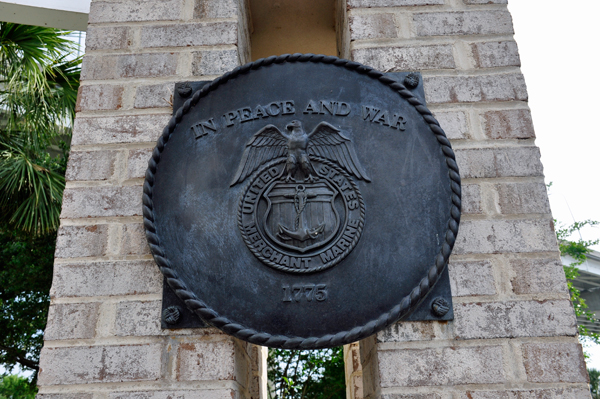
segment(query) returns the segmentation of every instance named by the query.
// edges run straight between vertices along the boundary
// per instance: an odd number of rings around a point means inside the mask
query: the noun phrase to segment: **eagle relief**
[[[239,204],[238,225],[246,245],[261,262],[278,270],[295,273],[305,273],[323,270],[336,265],[350,253],[360,239],[365,220],[365,208],[359,188],[354,179],[370,182],[368,175],[360,163],[350,140],[336,127],[326,122],[321,122],[308,134],[299,120],[293,120],[282,130],[270,123],[258,131],[247,143],[237,170],[231,182],[231,187],[249,180],[243,189]]]

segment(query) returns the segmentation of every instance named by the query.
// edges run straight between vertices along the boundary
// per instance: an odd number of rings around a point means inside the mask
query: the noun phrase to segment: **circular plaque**
[[[403,84],[371,68],[334,57],[295,54],[262,59],[233,70],[195,92],[176,113],[163,132],[149,162],[144,189],[144,219],[148,240],[155,259],[176,294],[202,319],[230,334],[256,344],[287,348],[324,348],[350,343],[373,334],[412,312],[431,290],[446,266],[458,229],[460,214],[460,178],[450,143],[429,110]]]

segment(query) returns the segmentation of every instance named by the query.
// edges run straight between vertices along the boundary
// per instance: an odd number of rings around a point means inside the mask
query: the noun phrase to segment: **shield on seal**
[[[268,204],[263,218],[265,231],[269,237],[275,244],[287,249],[303,253],[327,244],[337,234],[340,224],[340,216],[335,206],[335,199],[338,193],[327,181],[323,180],[315,183],[287,183],[279,181],[274,183],[270,188],[265,191],[264,196]]]

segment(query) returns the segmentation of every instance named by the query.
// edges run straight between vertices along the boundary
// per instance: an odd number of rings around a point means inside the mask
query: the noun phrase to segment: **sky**
[[[537,138],[535,143],[540,147],[546,183],[552,183],[549,193],[553,216],[559,223],[568,224],[589,219],[600,221],[600,123],[594,121],[600,116],[600,75],[598,71],[600,64],[598,15],[600,17],[600,3],[596,0],[581,0],[567,4],[562,0],[509,0],[509,9],[512,13],[516,37],[521,57],[522,69],[528,89],[530,106]],[[600,239],[600,227],[582,229],[582,238],[586,240]],[[600,252],[600,244],[593,247]]]
[[[516,39],[520,52],[523,72],[528,89],[530,106],[537,138],[535,143],[540,147],[546,183],[552,183],[549,194],[553,218],[564,224],[590,219],[600,221],[600,124],[596,121],[600,116],[600,31],[598,20],[600,13],[600,2],[596,0],[582,0],[566,3],[562,0],[509,0],[509,9],[512,13]],[[600,369],[600,345],[584,345],[588,357],[588,368]],[[581,236],[584,240],[600,240],[600,227],[582,229]],[[593,249],[600,251],[600,244]]]

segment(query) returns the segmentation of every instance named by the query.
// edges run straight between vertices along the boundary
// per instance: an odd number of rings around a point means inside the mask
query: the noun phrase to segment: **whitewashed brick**
[[[556,237],[554,233],[553,225],[551,219],[541,220],[484,220],[462,221],[454,249],[454,254],[481,253],[507,253],[530,252],[551,252],[556,250]]]
[[[450,347],[426,349],[409,349],[378,351],[381,388],[409,386],[455,385],[470,384],[485,384],[502,383],[506,381],[503,365],[503,356],[501,347],[496,346],[480,347]]]
[[[114,392],[109,394],[109,399],[234,399],[238,398],[237,392],[230,389],[197,389],[193,390],[167,390],[149,391],[151,390],[128,392]]]
[[[141,223],[128,223],[123,225],[123,233],[121,249],[121,255],[147,255],[151,253],[146,238],[144,225]]]
[[[90,25],[86,33],[85,47],[86,51],[94,50],[117,49],[124,49],[129,47],[132,43],[130,37],[131,31],[130,27],[116,26],[100,27],[98,26]]]
[[[462,178],[484,178],[507,177],[530,177],[543,175],[543,169],[540,159],[540,153],[538,147],[513,147],[513,148],[479,149],[463,149],[455,151],[457,164]]]
[[[535,134],[532,120],[530,110],[502,110],[500,111],[489,111],[483,114],[483,128],[486,136],[492,139],[522,139],[535,138]]]
[[[588,375],[585,367],[585,363],[581,346],[577,343],[526,343],[522,345],[523,359],[528,382],[568,382],[572,383],[577,382],[584,383],[588,383]]]
[[[456,297],[495,295],[496,291],[492,265],[489,261],[484,260],[482,261],[452,261],[448,264],[452,295]]]
[[[435,104],[440,103],[451,103],[497,101],[509,101],[513,100],[524,101],[528,99],[526,87],[522,74],[502,74],[500,75],[466,76],[448,76],[426,77],[424,86],[427,102]]]
[[[481,206],[481,189],[479,185],[475,184],[463,184],[461,188],[462,189],[461,204],[462,206],[460,211],[464,214],[482,214],[483,212]]]
[[[48,316],[48,322],[44,334],[44,340],[86,339],[93,338],[95,334],[95,329],[98,316],[99,303],[80,303],[78,304],[54,304],[50,306]]]
[[[465,4],[508,4],[508,0],[463,0]]]
[[[143,178],[148,167],[148,161],[150,160],[153,148],[142,149],[130,150],[128,155],[127,172],[128,179]]]
[[[512,20],[509,12],[502,10],[492,10],[488,11],[441,12],[420,13],[414,14],[414,22],[418,37],[419,36],[456,35],[479,35],[502,34],[513,34]]]
[[[101,382],[150,381],[158,380],[161,376],[161,347],[158,343],[148,345],[131,345],[109,346],[44,348],[41,355],[39,381],[40,385],[61,385]]]
[[[194,18],[198,19],[201,18],[229,18],[237,16],[239,12],[236,0],[221,0],[217,1],[211,0],[196,0],[194,6]]]
[[[454,140],[466,139],[469,138],[469,130],[466,113],[463,111],[447,111],[443,112],[439,111],[434,113],[435,118],[437,119],[449,139]]]
[[[113,175],[115,170],[115,163],[118,151],[104,150],[106,151],[70,151],[68,164],[65,177],[67,181],[93,181],[110,179]]]
[[[89,187],[74,187],[65,189],[63,196],[63,203],[61,217],[66,218],[105,217],[116,216],[134,216],[142,214],[142,185],[138,186],[131,186],[117,187],[111,186]]]
[[[217,341],[186,343],[180,344],[178,351],[177,376],[178,381],[233,380],[236,374],[235,365],[235,352],[233,340],[228,338],[223,340]]]
[[[463,303],[454,305],[455,319],[455,332],[458,339],[478,339],[530,337],[567,336],[575,336],[577,332],[577,325],[572,305],[569,300],[539,301],[494,302],[490,303]]]
[[[107,248],[108,238],[108,225],[99,225],[77,226],[62,225],[59,229],[57,238],[55,256],[57,258],[89,257],[92,256],[101,256],[105,254]]]
[[[426,341],[434,339],[435,337],[433,322],[425,321],[420,321],[410,322],[404,321],[393,324],[377,334],[377,342],[397,342],[420,341]]]
[[[51,294],[55,297],[84,297],[103,296],[126,295],[158,293],[162,292],[162,275],[153,260],[146,261],[128,261],[61,264],[55,265],[54,279]]]
[[[194,52],[193,51],[192,72],[195,76],[210,75],[221,75],[235,68],[240,64],[238,54],[236,50],[218,50],[214,51],[208,50],[203,50]]]
[[[480,42],[471,44],[471,47],[476,66],[480,68],[487,68],[513,66],[521,66],[520,59],[516,42],[512,41],[497,41],[493,42]]]
[[[72,145],[100,144],[129,143],[149,142],[155,143],[170,119],[171,115],[165,114],[163,115],[142,115],[115,117],[76,117]]]
[[[125,78],[144,78],[153,77],[172,76],[176,74],[177,62],[177,53],[147,53],[145,54],[105,55],[89,55],[83,58],[81,77],[82,80],[99,80]]]
[[[510,264],[514,277],[510,280],[515,294],[559,293],[568,293],[564,270],[560,259],[555,258],[553,259],[518,259],[510,260]]]
[[[359,8],[382,7],[390,7],[413,6],[438,5],[444,4],[444,0],[348,0],[348,6],[352,8]]]
[[[393,38],[397,37],[397,32],[393,14],[389,13],[381,13],[377,14],[353,15],[348,18],[350,36],[350,40],[376,39],[379,38]]]
[[[411,70],[436,69],[451,69],[455,67],[452,45],[429,45],[427,46],[386,47],[364,48],[356,49],[352,50],[352,59],[357,62],[367,65],[382,71]]]
[[[141,34],[141,45],[143,48],[166,47],[207,46],[225,44],[237,44],[237,22],[197,22],[195,23],[166,25],[148,26],[143,26]]]
[[[174,83],[141,86],[136,89],[134,108],[142,109],[149,108],[159,108],[172,107]]]
[[[123,22],[146,21],[173,20],[178,20],[181,12],[182,0],[148,0],[141,2],[133,0],[118,2],[111,2],[93,1],[90,7],[89,20],[89,24],[104,22]]]
[[[120,109],[122,105],[123,87],[119,85],[88,85],[84,86],[80,86],[78,92],[76,108],[76,112],[85,111],[110,110],[115,110]]]
[[[118,336],[152,336],[161,334],[160,322],[161,318],[161,301],[130,301],[128,302],[121,302],[117,305],[115,325],[115,334]]]
[[[550,389],[529,389],[517,390],[495,391],[467,391],[460,394],[460,399],[590,399],[590,392],[588,389],[580,388],[552,388]]]
[[[550,214],[550,207],[546,187],[544,183],[502,183],[494,185],[498,195],[498,206],[503,214],[524,214],[531,213]]]

